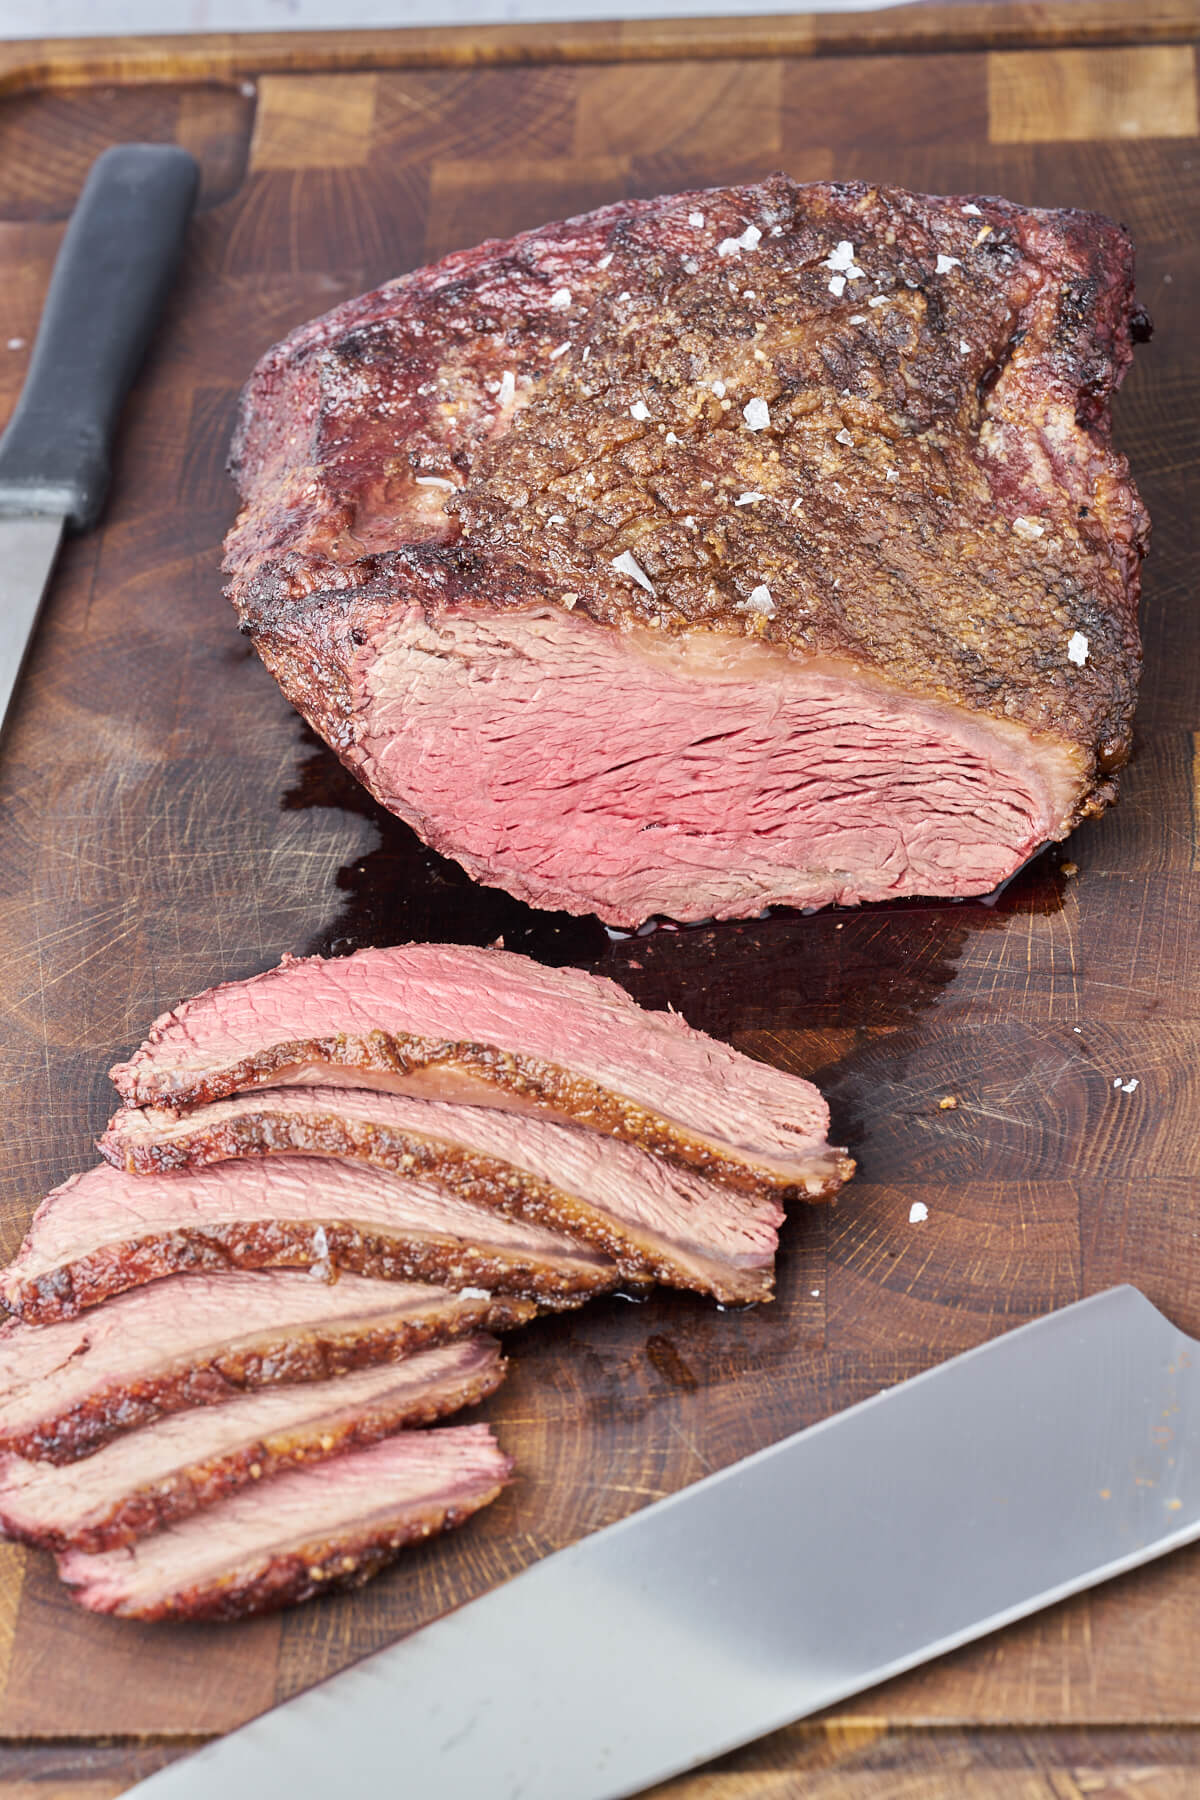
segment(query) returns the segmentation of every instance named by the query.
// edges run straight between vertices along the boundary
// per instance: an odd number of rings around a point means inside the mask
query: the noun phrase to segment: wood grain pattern
[[[1027,1800],[1192,1800],[1200,1769],[1200,1739],[1188,1730],[1049,1731],[1032,1729],[982,1733],[950,1728],[927,1731],[837,1721],[799,1726],[777,1734],[695,1776],[654,1788],[645,1800],[853,1800],[1007,1800],[1013,1793]],[[108,1800],[182,1751],[180,1747],[63,1746],[54,1749],[0,1748],[0,1800]]]
[[[360,167],[366,163],[372,142],[377,81],[373,73],[344,75],[266,76],[258,84],[258,101],[249,161],[252,170],[334,169]]]
[[[575,148],[585,154],[642,156],[669,154],[692,160],[779,155],[780,142],[780,95],[782,68],[779,62],[734,61],[704,62],[685,60],[664,65],[628,66],[623,64],[580,71],[576,81]]]
[[[1195,37],[1195,0],[1150,0],[1136,9],[1126,0],[982,0],[975,4],[913,4],[873,14],[829,13],[457,27],[287,33],[181,34],[160,38],[31,39],[0,45],[0,92],[117,84],[174,84],[182,80],[232,80],[274,72],[461,66],[670,61],[683,57],[723,58],[911,54],[1007,47],[1190,43]]]
[[[1198,129],[1195,52],[1191,46],[1143,46],[1119,52],[1072,49],[1030,53],[994,53],[988,57],[989,99],[989,136],[994,143],[1108,141],[1114,138],[1195,137]]]
[[[105,1067],[180,995],[300,952],[419,937],[488,941],[597,969],[759,1057],[817,1076],[863,1172],[841,1200],[788,1226],[776,1306],[726,1315],[687,1295],[600,1304],[517,1335],[512,1380],[485,1408],[522,1470],[515,1487],[459,1536],[421,1549],[369,1587],[248,1628],[148,1629],[79,1617],[36,1555],[0,1553],[0,1796],[113,1796],[161,1761],[493,1585],[537,1557],[754,1449],[1023,1320],[1118,1280],[1134,1280],[1185,1329],[1200,1334],[1200,754],[1197,749],[1194,489],[1200,409],[1200,149],[1194,115],[1195,6],[1080,5],[909,9],[853,21],[811,18],[443,33],[7,47],[0,54],[0,413],[16,400],[63,217],[96,149],[127,134],[187,142],[204,162],[206,199],[159,339],[126,413],[112,498],[101,531],[67,545],[0,765],[0,1074],[7,1100],[0,1253],[11,1253],[45,1188],[85,1164],[112,1102]],[[220,591],[219,544],[234,503],[222,468],[238,387],[254,358],[291,326],[431,255],[625,195],[753,177],[781,164],[798,178],[883,177],[930,191],[1000,191],[1031,204],[1096,206],[1128,221],[1138,243],[1140,287],[1159,327],[1118,404],[1118,425],[1156,524],[1143,610],[1146,658],[1138,747],[1119,809],[1028,869],[993,906],[915,904],[610,941],[595,923],[539,914],[475,887],[380,811],[305,730],[234,631]],[[1200,1696],[1191,1648],[1200,1629],[1200,1550],[1110,1585],[660,1791],[676,1799],[1185,1795],[1200,1786]]]

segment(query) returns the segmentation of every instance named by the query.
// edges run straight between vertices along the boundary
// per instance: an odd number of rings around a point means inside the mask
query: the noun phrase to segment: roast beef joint
[[[800,186],[778,175],[758,185],[628,202],[444,258],[302,327],[265,356],[246,387],[233,454],[244,507],[226,546],[238,618],[286,694],[373,794],[473,876],[539,906],[595,913],[611,924],[751,916],[766,907],[984,894],[1113,798],[1129,738],[1140,656],[1135,607],[1147,522],[1124,460],[1110,445],[1109,403],[1138,331],[1128,236],[1100,215],[1027,209],[994,197],[935,199],[861,183]]]

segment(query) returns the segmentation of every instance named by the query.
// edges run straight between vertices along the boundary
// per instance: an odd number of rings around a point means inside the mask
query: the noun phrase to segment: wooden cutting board
[[[739,1315],[672,1293],[636,1307],[614,1299],[517,1335],[510,1383],[486,1410],[521,1469],[508,1495],[463,1533],[419,1551],[363,1591],[240,1627],[140,1627],[78,1613],[40,1556],[0,1547],[0,1796],[113,1795],[178,1749],[226,1729],[580,1536],[801,1426],[1022,1321],[1122,1279],[1136,1282],[1187,1331],[1200,1333],[1200,871],[1195,809],[1200,621],[1192,596],[1200,390],[1200,182],[1194,4],[914,9],[866,17],[6,47],[0,62],[0,417],[17,395],[61,227],[91,157],[119,138],[177,140],[202,158],[205,196],[170,312],[129,408],[104,528],[67,546],[0,768],[0,1061],[7,1154],[0,1178],[0,1251],[10,1255],[44,1190],[87,1163],[113,1100],[105,1069],[177,997],[298,953],[423,937],[490,942],[599,970],[750,1053],[818,1078],[862,1173],[836,1206],[797,1217],[784,1235],[778,1304]],[[1142,293],[1159,326],[1119,399],[1118,428],[1155,522],[1144,604],[1146,662],[1137,751],[1119,809],[1020,876],[995,905],[905,905],[610,941],[597,923],[539,914],[475,887],[377,808],[306,731],[236,632],[220,587],[219,544],[234,502],[222,468],[238,386],[256,357],[291,326],[429,257],[620,197],[754,178],[780,166],[798,178],[852,177],[1107,210],[1134,230]],[[1200,1551],[1187,1552],[944,1660],[669,1789],[676,1797],[1083,1794],[1137,1768],[1139,1796],[1200,1792]]]

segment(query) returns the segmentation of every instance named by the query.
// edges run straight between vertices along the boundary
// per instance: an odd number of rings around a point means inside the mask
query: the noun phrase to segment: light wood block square
[[[579,71],[576,113],[576,155],[592,157],[686,152],[714,162],[730,156],[747,157],[779,150],[782,64],[764,61],[679,62],[641,65],[615,65]]]
[[[989,137],[992,143],[1107,141],[1132,138],[1179,138],[1198,134],[1195,54],[1191,46],[1151,46],[1127,48],[991,53],[988,59]]]
[[[26,1552],[20,1545],[4,1543],[0,1545],[0,1692],[7,1677],[13,1650],[13,1644],[26,1563]]]
[[[261,78],[249,166],[255,170],[293,170],[361,167],[367,163],[374,127],[377,79],[373,74],[300,76],[266,76]]]

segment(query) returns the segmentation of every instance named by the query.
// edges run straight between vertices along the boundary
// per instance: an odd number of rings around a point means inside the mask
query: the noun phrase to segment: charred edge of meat
[[[8,1538],[56,1553],[71,1548],[94,1554],[126,1545],[215,1504],[248,1485],[376,1443],[399,1430],[426,1427],[482,1402],[501,1386],[508,1364],[501,1357],[490,1367],[458,1380],[452,1392],[419,1398],[389,1410],[376,1402],[353,1418],[323,1423],[320,1438],[307,1437],[295,1427],[175,1472],[126,1496],[103,1518],[68,1535],[54,1529],[26,1529],[0,1512],[0,1525]]]
[[[358,1544],[344,1540],[331,1551],[325,1542],[277,1555],[249,1569],[173,1594],[144,1608],[111,1607],[119,1615],[153,1622],[167,1619],[230,1620],[267,1612],[304,1601],[324,1592],[361,1586],[408,1546],[460,1525],[499,1496],[503,1482],[465,1500],[442,1506],[429,1503],[422,1516],[364,1537]]]
[[[333,1269],[382,1280],[423,1281],[452,1289],[470,1285],[528,1300],[547,1310],[570,1309],[615,1285],[616,1269],[568,1270],[498,1249],[487,1250],[453,1239],[403,1241],[372,1228],[339,1221],[284,1221],[265,1219],[178,1229],[105,1246],[30,1280],[12,1283],[2,1304],[29,1324],[46,1324],[72,1318],[118,1294],[171,1274],[241,1269],[312,1268],[328,1262]],[[125,1166],[131,1169],[140,1159],[130,1157]]]
[[[169,1145],[125,1145],[116,1131],[100,1139],[100,1147],[112,1163],[132,1174],[159,1174],[203,1167],[225,1160],[278,1153],[359,1158],[387,1172],[405,1173],[417,1147],[433,1154],[420,1170],[443,1180],[461,1197],[577,1239],[609,1257],[614,1268],[574,1287],[564,1279],[557,1293],[558,1306],[576,1306],[593,1293],[610,1290],[617,1275],[623,1282],[644,1285],[655,1281],[712,1295],[722,1302],[743,1303],[769,1300],[773,1294],[773,1268],[739,1269],[724,1266],[714,1254],[704,1276],[692,1272],[655,1239],[536,1176],[496,1163],[508,1173],[501,1181],[459,1181],[457,1172],[475,1162],[484,1167],[490,1160],[433,1140],[421,1140],[387,1126],[325,1114],[302,1120],[288,1114],[275,1119],[268,1114],[242,1114],[191,1138],[176,1137]],[[537,1293],[545,1306],[554,1301]]]
[[[342,1034],[275,1044],[222,1070],[194,1075],[137,1076],[123,1096],[130,1105],[159,1106],[180,1116],[194,1107],[253,1088],[269,1086],[273,1076],[285,1068],[316,1063],[402,1075],[442,1065],[485,1082],[553,1116],[614,1136],[664,1160],[694,1169],[730,1189],[789,1202],[818,1202],[829,1198],[854,1174],[855,1162],[836,1148],[827,1148],[828,1172],[815,1192],[787,1177],[777,1176],[695,1137],[687,1129],[560,1065],[475,1043],[449,1043],[407,1034],[374,1031],[360,1038]]]
[[[0,1432],[0,1448],[27,1458],[65,1464],[80,1460],[109,1441],[169,1413],[226,1402],[243,1390],[280,1382],[320,1381],[390,1360],[485,1329],[502,1330],[526,1324],[538,1310],[528,1301],[499,1296],[447,1318],[419,1319],[373,1327],[352,1337],[324,1335],[308,1325],[295,1338],[221,1350],[201,1365],[165,1370],[99,1389],[63,1411],[26,1426]]]

